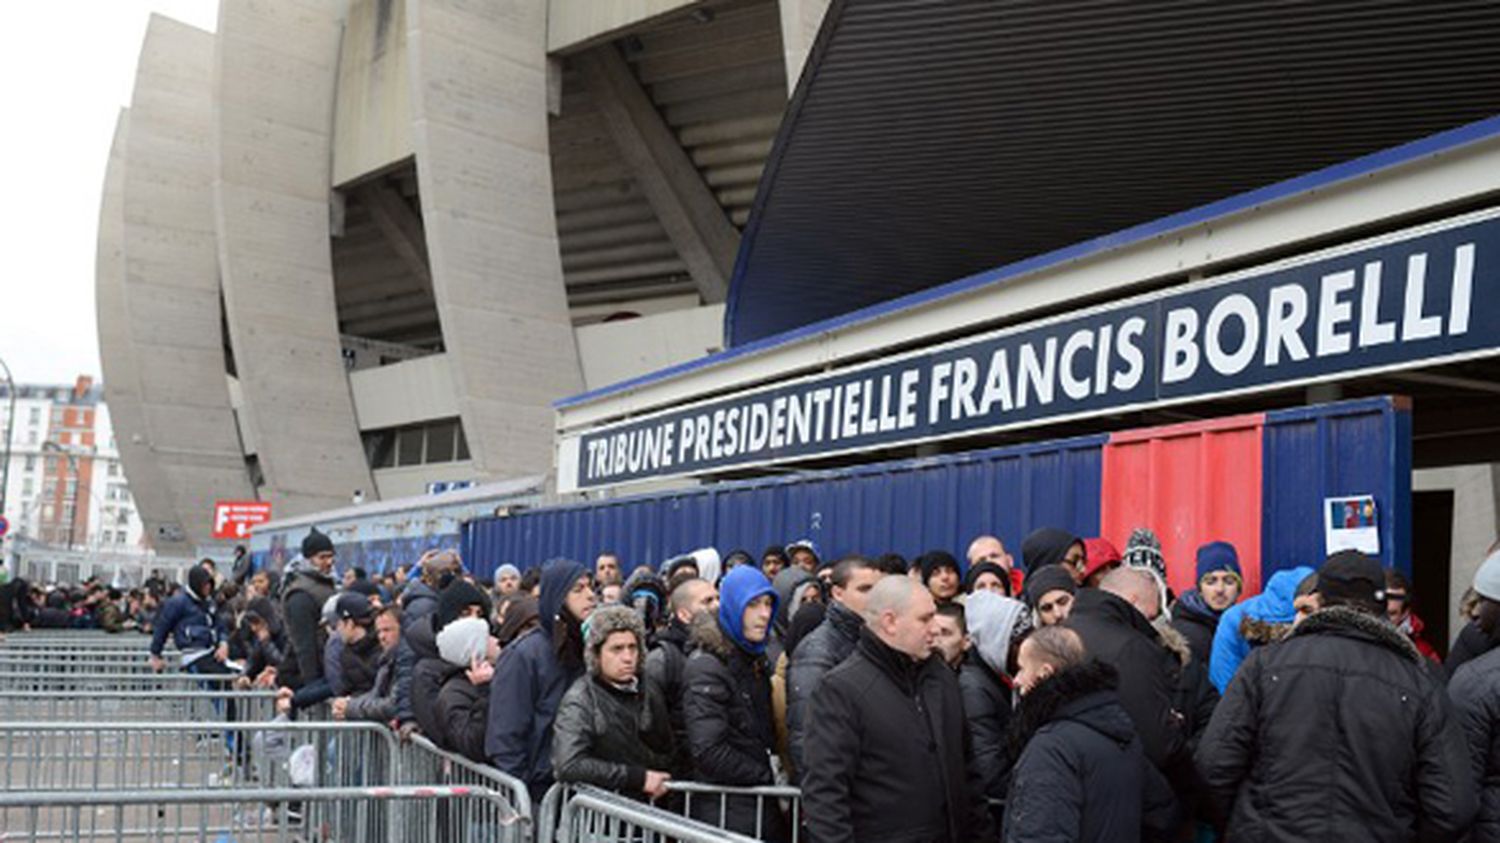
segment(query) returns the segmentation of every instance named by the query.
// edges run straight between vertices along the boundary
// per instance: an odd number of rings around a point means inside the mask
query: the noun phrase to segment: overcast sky
[[[0,354],[19,383],[70,382],[79,374],[100,375],[94,303],[96,228],[104,171],[118,109],[129,103],[136,62],[149,16],[153,11],[205,29],[215,29],[218,0],[23,0],[4,3],[4,26],[0,30],[0,105],[5,115],[0,127],[0,160],[7,162],[6,185],[0,205],[0,240],[4,252],[0,280]]]

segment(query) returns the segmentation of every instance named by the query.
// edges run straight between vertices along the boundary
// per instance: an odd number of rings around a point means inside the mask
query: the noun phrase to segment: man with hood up
[[[997,825],[1003,816],[1006,782],[1006,737],[1013,709],[1012,678],[1015,652],[1032,629],[1031,614],[1023,602],[991,592],[974,592],[965,603],[965,619],[971,644],[959,673],[959,684],[972,745],[973,766],[979,788]]]
[[[1214,636],[1209,665],[1209,678],[1220,694],[1224,693],[1240,665],[1254,645],[1270,643],[1283,637],[1289,632],[1296,613],[1294,602],[1299,584],[1314,574],[1314,569],[1306,566],[1275,572],[1261,593],[1228,608],[1221,616]]]
[[[689,744],[697,779],[710,783],[735,786],[758,786],[774,784],[773,754],[775,745],[769,668],[765,656],[778,599],[770,583],[760,571],[743,565],[730,571],[721,584],[719,608],[715,616],[700,616],[694,620],[693,639],[697,649],[689,656],[684,677],[683,706]],[[783,822],[774,800],[757,800],[752,797],[729,797],[723,808],[724,828],[763,839],[776,840],[785,837]],[[694,817],[718,825],[721,805],[713,798],[693,801]]]
[[[1245,659],[1213,717],[1195,758],[1228,840],[1297,840],[1381,842],[1461,839],[1477,812],[1476,784],[1459,719],[1453,715],[1447,694],[1425,658],[1385,617],[1384,575],[1378,560],[1353,550],[1333,554],[1318,571],[1317,587],[1324,606],[1297,624],[1281,642],[1257,649]]]
[[[301,543],[302,558],[289,567],[282,589],[282,614],[289,645],[277,678],[281,685],[295,689],[324,678],[322,658],[328,636],[322,621],[322,607],[334,595],[336,588],[332,575],[335,558],[334,546],[330,538],[313,527]]]
[[[226,625],[220,616],[213,598],[213,575],[200,565],[193,565],[188,572],[188,588],[168,600],[162,607],[154,623],[154,631],[150,647],[150,660],[153,671],[160,673],[165,667],[162,653],[167,637],[171,636],[181,655],[184,670],[198,674],[226,674],[232,671],[224,664],[228,653]]]
[[[539,802],[552,782],[551,749],[554,716],[566,690],[584,671],[582,624],[595,608],[596,598],[587,566],[573,560],[555,559],[544,564],[540,578],[539,626],[504,648],[490,685],[489,721],[485,741],[485,752],[493,766],[527,783],[534,802]]]
[[[1080,580],[1086,559],[1085,545],[1081,539],[1062,529],[1051,527],[1041,527],[1027,535],[1022,544],[1022,562],[1026,572],[1034,571],[1046,565],[1059,564]]]
[[[595,611],[588,621],[584,654],[588,673],[574,682],[564,695],[555,722],[552,749],[553,768],[558,781],[582,783],[617,791],[639,799],[664,797],[673,759],[672,730],[660,688],[654,683],[642,681],[640,671],[645,645],[645,627],[637,613],[625,606],[606,606]]]

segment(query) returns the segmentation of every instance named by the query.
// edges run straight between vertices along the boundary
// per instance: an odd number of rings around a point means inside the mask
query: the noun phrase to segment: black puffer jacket
[[[962,701],[956,676],[936,655],[920,663],[881,642],[869,629],[864,630],[854,653],[825,677],[812,701],[806,749],[807,769],[802,781],[804,814],[814,843],[935,843],[991,839],[993,831],[970,770]]]
[[[1095,660],[1057,673],[1023,697],[1008,739],[1018,760],[1012,773],[1003,838],[1004,843],[1053,843],[1059,841],[1106,843],[1169,839],[1175,823],[1175,798],[1161,773],[1146,759],[1129,716],[1120,705],[1116,690],[1120,680],[1114,669]]]
[[[1180,666],[1180,660],[1161,645],[1158,632],[1142,614],[1126,601],[1112,594],[1096,589],[1081,589],[1066,624],[1079,634],[1089,655],[1115,669],[1120,677],[1119,695],[1121,704],[1132,719],[1147,756],[1161,770],[1176,779],[1171,771],[1186,764],[1188,735],[1184,718],[1175,708]]]
[[[403,639],[408,645],[412,656],[410,695],[412,717],[423,734],[441,746],[446,739],[436,703],[441,686],[454,669],[441,658],[436,645],[436,632],[433,628],[435,614],[430,614],[417,620]]]
[[[397,705],[394,690],[396,659],[397,654],[396,650],[381,652],[373,685],[367,692],[350,698],[346,711],[345,719],[349,721],[365,721],[389,724],[395,719]]]
[[[1488,635],[1482,630],[1477,621],[1470,621],[1461,629],[1449,651],[1449,654],[1443,665],[1451,678],[1462,665],[1491,651],[1500,645],[1500,631],[1495,635]]]
[[[669,771],[674,759],[671,728],[665,702],[658,687],[650,682],[641,683],[634,689],[616,688],[590,674],[576,680],[563,698],[553,725],[552,761],[555,778],[559,781],[590,784],[640,798],[648,770]]]
[[[1002,816],[1007,787],[1007,769],[1013,756],[1008,756],[1006,740],[1012,717],[1012,691],[996,672],[986,664],[976,649],[970,649],[961,666],[958,677],[969,735],[972,745],[973,765],[978,787],[990,810],[992,818],[998,823]]]
[[[343,696],[357,696],[365,693],[373,687],[382,654],[378,639],[372,628],[367,630],[360,640],[352,644],[346,643],[340,654],[339,693]]]
[[[489,684],[475,686],[466,675],[466,668],[455,667],[444,679],[437,697],[436,715],[441,723],[442,739],[438,742],[443,748],[479,763],[486,763],[485,742],[489,702]]]
[[[688,626],[674,616],[667,627],[657,638],[645,661],[643,673],[646,681],[656,687],[666,704],[673,737],[673,744],[676,757],[671,769],[674,775],[691,779],[693,767],[682,707],[682,690],[688,657],[694,648]]]
[[[799,641],[787,669],[786,711],[789,754],[798,777],[804,765],[804,750],[808,711],[811,699],[825,675],[849,656],[857,645],[864,620],[840,602],[830,602],[820,625]]]
[[[1186,639],[1193,657],[1206,671],[1211,655],[1213,642],[1221,613],[1215,613],[1207,605],[1197,591],[1193,590],[1183,594],[1173,607],[1171,626]]]
[[[1219,819],[1228,818],[1227,839],[1237,841],[1393,841],[1456,839],[1476,814],[1476,795],[1462,731],[1443,690],[1412,643],[1385,620],[1343,607],[1330,607],[1307,617],[1283,642],[1253,650],[1231,681],[1195,756]]]
[[[765,659],[745,653],[720,630],[716,617],[702,614],[693,624],[692,635],[696,648],[686,663],[682,705],[696,779],[716,784],[742,786],[773,785],[771,759],[774,747],[770,678]],[[731,830],[754,836],[757,825],[755,798],[729,798],[726,825]],[[775,800],[764,800],[760,820],[764,839],[783,839],[786,831]],[[694,816],[718,825],[719,801],[706,799],[693,801]]]
[[[1473,843],[1500,843],[1500,650],[1492,650],[1461,665],[1453,676],[1448,688],[1456,713],[1466,735],[1473,781],[1479,784],[1479,811],[1474,830]]]

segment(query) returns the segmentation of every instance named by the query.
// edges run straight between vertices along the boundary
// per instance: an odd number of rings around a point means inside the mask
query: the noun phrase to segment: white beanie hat
[[[442,628],[435,639],[440,656],[446,662],[454,666],[469,667],[476,657],[482,658],[486,655],[490,631],[488,622],[480,618],[467,617],[452,621]]]
[[[1500,601],[1500,549],[1485,558],[1475,575],[1473,588],[1480,596],[1491,600]]]

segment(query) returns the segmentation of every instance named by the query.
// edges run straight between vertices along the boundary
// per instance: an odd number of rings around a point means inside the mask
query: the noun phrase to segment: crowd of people
[[[651,566],[600,553],[592,566],[559,558],[525,570],[501,564],[492,579],[477,580],[453,551],[434,551],[385,575],[336,567],[336,547],[315,528],[280,579],[238,563],[222,578],[209,560],[187,572],[185,587],[154,579],[128,595],[96,584],[44,594],[17,579],[0,587],[0,628],[58,625],[150,632],[153,666],[163,670],[168,639],[189,673],[238,673],[237,686],[277,689],[277,707],[288,715],[325,702],[337,719],[379,722],[515,776],[537,801],[554,782],[587,783],[647,800],[672,801],[674,779],[734,787],[796,785],[803,799],[794,816],[782,800],[741,795],[691,803],[700,818],[769,840],[788,839],[796,821],[811,841],[1452,840],[1500,841],[1500,550],[1483,560],[1464,610],[1466,623],[1444,665],[1424,635],[1408,581],[1365,554],[1342,550],[1317,565],[1275,571],[1259,594],[1247,595],[1237,548],[1215,541],[1197,549],[1193,589],[1173,595],[1160,543],[1148,528],[1135,530],[1122,553],[1108,541],[1047,528],[1025,537],[1018,561],[994,535],[974,538],[963,558],[939,549],[909,560],[895,554],[824,559],[812,541],[723,554],[707,547]]]

